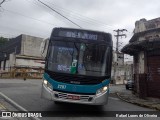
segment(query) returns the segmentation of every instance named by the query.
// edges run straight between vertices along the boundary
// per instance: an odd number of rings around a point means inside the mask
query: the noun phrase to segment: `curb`
[[[129,101],[121,97],[119,93],[117,91],[116,94],[118,97],[119,98],[124,101],[130,103],[134,104],[134,102]]]
[[[116,95],[122,100],[126,102],[134,104],[139,106],[148,108],[160,111],[160,108],[151,106],[149,105],[143,104],[138,102],[134,102],[127,100],[120,96],[121,95],[117,92],[116,91]]]
[[[0,96],[3,98],[9,103],[13,106],[20,111],[27,112],[28,112],[28,111],[19,105],[8,97],[2,93],[0,91]],[[40,120],[42,119],[31,117],[28,119],[35,120]]]

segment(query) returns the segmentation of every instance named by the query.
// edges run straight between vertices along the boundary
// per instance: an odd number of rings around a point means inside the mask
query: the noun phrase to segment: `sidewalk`
[[[136,96],[133,94],[132,95],[132,91],[125,93],[127,92],[121,92],[123,91],[119,92],[116,92],[117,96],[124,101],[125,101],[129,103],[135,104],[140,106],[149,108],[154,109],[160,111],[160,99],[156,98],[151,98],[141,99]]]

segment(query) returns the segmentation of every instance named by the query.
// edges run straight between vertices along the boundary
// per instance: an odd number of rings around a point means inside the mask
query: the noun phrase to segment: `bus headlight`
[[[53,88],[51,84],[46,80],[43,80],[43,83],[48,89],[53,90]]]
[[[46,86],[48,82],[47,81],[47,80],[43,80],[43,82]]]
[[[108,86],[105,86],[97,90],[96,95],[97,96],[101,95],[102,94],[108,90]]]

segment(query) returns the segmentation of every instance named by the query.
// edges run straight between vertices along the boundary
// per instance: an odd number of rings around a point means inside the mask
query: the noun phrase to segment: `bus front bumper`
[[[61,102],[76,103],[81,104],[96,105],[104,105],[108,103],[108,94],[109,94],[108,90],[102,94],[98,96],[96,95],[76,94],[62,92],[54,91],[50,89],[49,89],[44,85],[42,85],[42,88],[41,97],[46,99],[49,100],[57,101]],[[78,100],[77,98],[78,96]]]

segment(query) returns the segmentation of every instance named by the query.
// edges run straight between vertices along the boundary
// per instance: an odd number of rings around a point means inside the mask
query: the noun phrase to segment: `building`
[[[111,77],[113,85],[114,84],[125,84],[125,81],[131,79],[132,79],[132,62],[124,62],[124,54],[119,52],[113,51],[113,58],[112,62],[113,60],[112,65],[112,72]]]
[[[124,63],[124,82],[126,85],[127,80],[133,80],[133,61],[127,61],[125,62]]]
[[[5,74],[9,74],[9,76],[14,77],[22,76],[22,74],[27,73],[27,76],[34,77],[41,76],[42,69],[44,68],[44,62],[41,56],[40,51],[40,46],[43,39],[44,38],[35,37],[27,35],[22,35],[24,34],[20,35],[15,38],[9,39],[9,41],[7,43],[0,47],[0,71],[1,75]]]
[[[133,56],[134,64],[134,78],[135,86],[134,91],[138,96],[142,98],[149,97],[156,97],[160,98],[160,53],[160,18],[156,18],[156,19],[149,20],[143,19],[140,20],[135,22],[135,26],[134,33],[133,37],[130,39],[129,44],[126,45],[122,50],[122,52]]]

